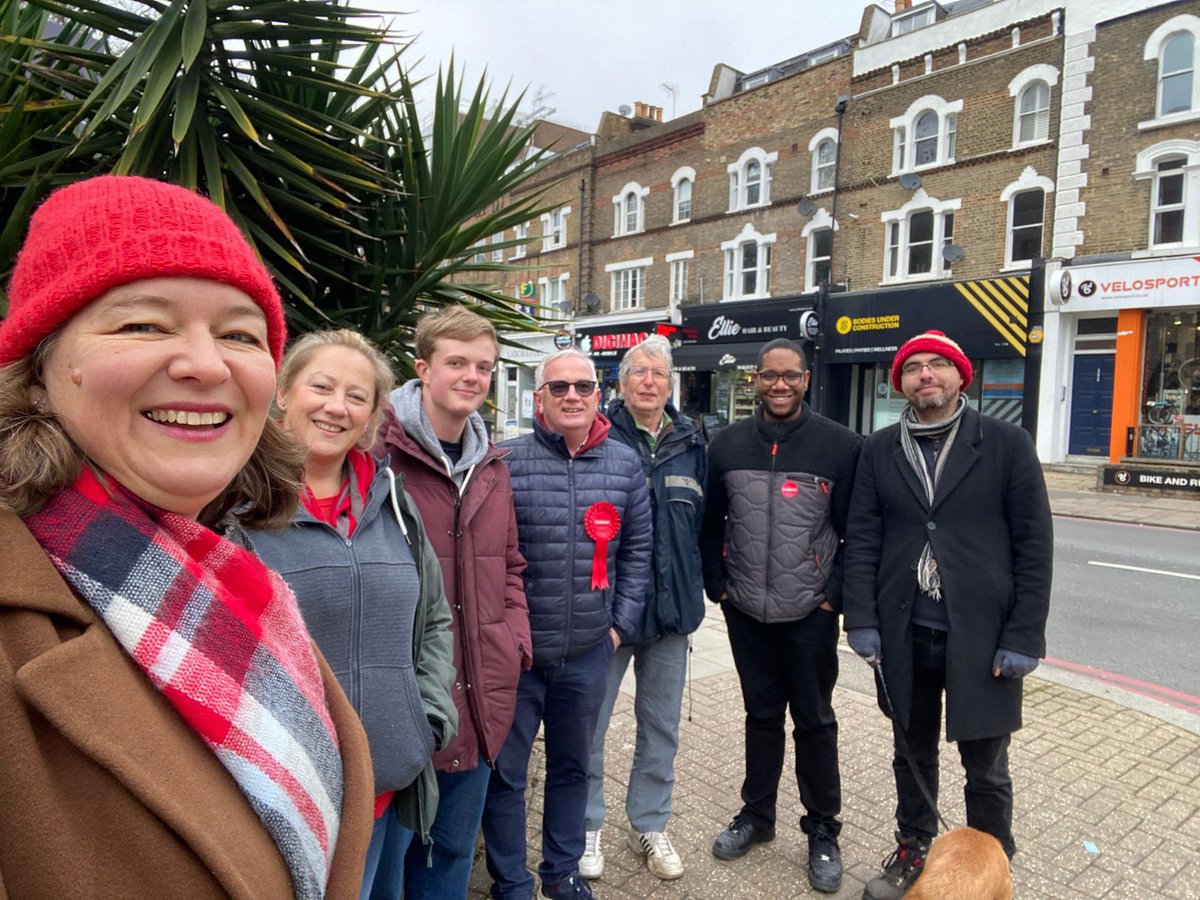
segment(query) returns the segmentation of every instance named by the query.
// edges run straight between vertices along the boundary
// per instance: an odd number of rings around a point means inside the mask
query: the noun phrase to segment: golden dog
[[[1012,900],[1012,886],[1009,861],[999,841],[993,836],[969,827],[954,829],[937,838],[929,850],[921,874],[905,896],[905,900]]]

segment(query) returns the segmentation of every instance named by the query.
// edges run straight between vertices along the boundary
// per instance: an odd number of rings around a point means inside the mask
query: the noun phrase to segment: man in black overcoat
[[[963,393],[972,380],[972,365],[959,346],[939,331],[929,331],[903,344],[892,363],[892,383],[908,400],[899,423],[870,435],[862,451],[853,490],[845,549],[844,624],[851,647],[869,661],[879,661],[894,709],[894,770],[897,787],[897,849],[866,888],[863,900],[898,900],[917,877],[938,822],[900,750],[900,728],[936,801],[938,743],[944,691],[947,740],[957,742],[966,777],[965,800],[968,825],[996,836],[1010,858],[1016,850],[1012,835],[1012,783],[1008,767],[1009,736],[1021,727],[1022,681],[1044,655],[1052,569],[1052,522],[1043,474],[1030,436],[1020,428],[974,411]]]

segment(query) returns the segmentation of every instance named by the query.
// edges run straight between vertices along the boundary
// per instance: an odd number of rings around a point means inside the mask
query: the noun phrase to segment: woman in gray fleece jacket
[[[372,443],[393,381],[388,363],[366,339],[350,330],[310,334],[296,343],[281,365],[277,403],[284,426],[310,450],[301,505],[292,526],[282,531],[253,533],[250,539],[261,558],[284,577],[295,594],[308,628],[363,722],[370,746],[377,795],[375,824],[368,851],[361,897],[399,896],[399,889],[375,883],[376,871],[402,869],[402,859],[415,833],[428,843],[438,801],[432,754],[455,736],[457,716],[451,694],[454,673],[449,610],[445,599],[440,566],[410,497],[397,484],[393,473],[363,450]],[[401,864],[380,867],[385,856]]]

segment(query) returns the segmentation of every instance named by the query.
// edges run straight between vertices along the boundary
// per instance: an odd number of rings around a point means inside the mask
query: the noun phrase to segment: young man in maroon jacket
[[[382,447],[393,470],[404,475],[404,487],[413,497],[442,565],[447,598],[452,612],[456,676],[453,693],[460,720],[459,733],[447,747],[435,755],[439,800],[432,830],[433,848],[413,841],[403,871],[385,883],[397,889],[402,876],[405,898],[465,896],[491,769],[512,723],[519,672],[532,664],[530,630],[522,579],[525,562],[519,551],[510,475],[478,412],[486,398],[500,350],[492,323],[462,306],[453,305],[424,316],[418,324],[415,344],[418,376],[392,393],[391,404],[395,419],[386,426]]]

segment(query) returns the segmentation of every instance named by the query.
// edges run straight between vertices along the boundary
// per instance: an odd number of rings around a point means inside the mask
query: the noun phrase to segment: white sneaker
[[[646,858],[647,867],[652,874],[663,880],[676,880],[684,874],[684,868],[681,859],[673,847],[669,838],[665,832],[651,832],[643,833],[632,832],[628,842],[633,850]]]
[[[601,829],[597,830],[586,832],[584,852],[578,863],[578,871],[581,877],[588,879],[599,879],[603,873],[605,860],[601,846]]]

